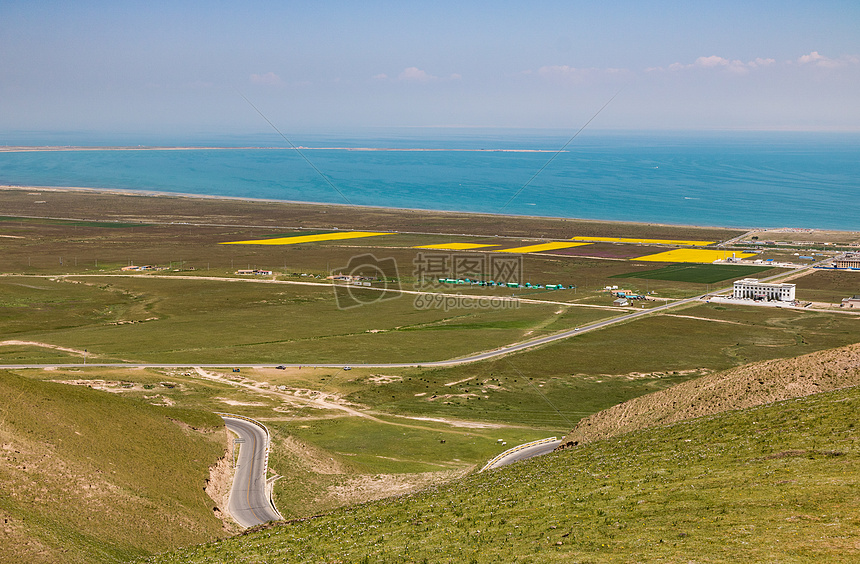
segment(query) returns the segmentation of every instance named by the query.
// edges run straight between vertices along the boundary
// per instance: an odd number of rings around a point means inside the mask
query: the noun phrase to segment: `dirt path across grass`
[[[77,349],[44,343],[31,341],[9,340],[4,341],[0,341],[0,346],[32,346],[51,349],[86,357],[87,356],[99,356],[97,355],[91,355],[84,350]]]
[[[365,412],[345,404],[325,398],[332,396],[319,391],[319,397],[302,397],[284,390],[268,388],[268,384],[259,382],[246,378],[237,381],[216,372],[210,372],[195,366],[195,372],[202,378],[239,387],[259,395],[274,397],[288,402],[303,404],[310,407],[344,412],[348,416],[360,417],[377,423],[428,431],[471,436],[482,436],[462,430],[456,428],[481,428],[477,425],[466,425],[462,422],[439,421],[451,425],[455,428],[449,429],[443,429],[385,420],[380,418],[369,412]],[[258,417],[262,421],[268,421],[270,418]],[[279,420],[285,420],[282,418],[272,418]],[[286,420],[297,419],[293,417]]]

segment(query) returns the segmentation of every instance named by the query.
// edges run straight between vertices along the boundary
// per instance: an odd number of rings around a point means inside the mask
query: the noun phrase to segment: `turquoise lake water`
[[[860,230],[860,135],[807,133],[598,133],[581,135],[549,162],[570,135],[548,132],[443,130],[378,132],[352,135],[305,135],[290,140],[299,146],[445,149],[438,151],[360,151],[317,149],[302,151],[313,167],[278,137],[224,137],[216,139],[147,138],[145,145],[267,146],[272,148],[126,151],[0,152],[0,184],[108,188],[390,207],[481,212],[677,224],[741,227],[788,227]],[[92,139],[69,136],[63,144],[88,145]],[[132,144],[127,140],[101,140],[101,144]],[[505,152],[501,149],[544,150],[549,152]]]

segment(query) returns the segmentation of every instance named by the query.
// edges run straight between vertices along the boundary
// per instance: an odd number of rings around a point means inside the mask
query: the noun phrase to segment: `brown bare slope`
[[[569,447],[642,429],[727,411],[755,406],[860,384],[860,342],[849,346],[813,353],[795,358],[773,360],[755,363],[685,382],[671,388],[633,399],[582,419],[564,439],[560,448]]]

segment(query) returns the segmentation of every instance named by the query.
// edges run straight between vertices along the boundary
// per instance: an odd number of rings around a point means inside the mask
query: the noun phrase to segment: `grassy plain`
[[[158,196],[91,190],[75,190],[8,187],[0,190],[0,206],[4,211],[4,216],[16,218],[73,218],[77,220],[126,223],[201,223],[269,228],[354,229],[360,230],[376,227],[397,231],[488,236],[533,237],[564,239],[576,236],[632,237],[639,238],[685,240],[722,240],[742,235],[745,231],[737,229],[710,228],[533,217],[510,217],[496,215],[322,205],[162,195]],[[36,204],[34,194],[44,203]]]
[[[624,275],[624,289],[671,299],[701,294],[728,272],[710,265],[660,268],[661,278],[648,278],[654,264],[623,259],[658,252],[666,247],[602,243],[582,247],[521,255],[525,282],[575,284],[563,291],[441,287],[433,291],[543,300],[511,309],[470,307],[418,308],[412,295],[376,301],[380,294],[364,289],[365,306],[342,310],[331,286],[275,283],[325,282],[322,278],[362,253],[395,260],[400,270],[396,282],[405,290],[423,290],[415,268],[420,246],[449,243],[498,245],[486,251],[541,244],[578,235],[681,240],[722,240],[742,234],[735,230],[421,212],[172,197],[146,197],[88,192],[42,191],[37,206],[26,190],[0,190],[5,216],[0,223],[0,327],[0,363],[80,362],[85,348],[88,360],[201,364],[414,362],[450,358],[587,324],[625,311],[579,305],[609,306],[614,298],[602,289]],[[68,368],[18,371],[34,380],[74,381],[109,390],[150,408],[234,412],[266,421],[274,436],[271,471],[284,476],[275,483],[275,497],[282,514],[299,518],[458,477],[514,444],[568,432],[581,418],[635,397],[750,361],[792,356],[859,341],[855,316],[703,304],[591,333],[496,360],[447,368],[355,369],[348,371],[333,368],[186,370],[119,368]],[[334,228],[409,231],[353,240],[316,242],[284,246],[222,245],[218,242],[328,233]],[[115,276],[130,263],[162,265],[171,279],[151,275]],[[276,272],[266,283],[237,279],[235,269],[270,269]],[[457,539],[446,552],[426,554],[428,560],[461,561],[466,553]],[[828,281],[817,281],[804,291],[828,292]],[[591,497],[602,487],[586,479]],[[483,546],[481,538],[469,533],[467,541]],[[524,555],[540,544],[535,536]]]
[[[146,562],[318,562],[325,561],[410,562],[634,562],[658,561],[737,562],[740,555],[744,562],[855,562],[858,556],[857,433],[853,420],[860,401],[860,389],[853,388],[685,422],[598,442],[465,479],[416,494],[339,510],[318,518],[269,527],[251,534],[152,558]]]
[[[522,304],[517,308],[503,309],[477,306],[447,311],[442,308],[415,308],[411,294],[378,301],[367,306],[341,310],[332,287],[203,280],[195,278],[165,279],[140,276],[49,279],[18,277],[0,277],[0,288],[9,289],[9,295],[0,306],[0,330],[5,337],[88,351],[90,360],[121,359],[134,362],[199,363],[387,362],[441,360],[521,340],[525,335],[538,336],[615,315],[613,310],[588,308],[561,308],[556,304]],[[8,359],[23,363],[31,350],[44,359],[43,351],[20,349]],[[367,292],[367,300],[377,300],[379,294]]]
[[[842,298],[860,294],[860,272],[848,271],[827,270],[823,269],[793,281],[797,286],[796,291],[798,299],[819,302],[825,302],[839,304]]]

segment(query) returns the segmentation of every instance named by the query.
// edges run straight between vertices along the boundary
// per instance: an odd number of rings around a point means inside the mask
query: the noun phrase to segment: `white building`
[[[739,280],[734,282],[733,293],[733,298],[738,299],[747,299],[790,302],[795,301],[795,292],[796,288],[795,284],[783,283],[765,283],[753,278]]]

